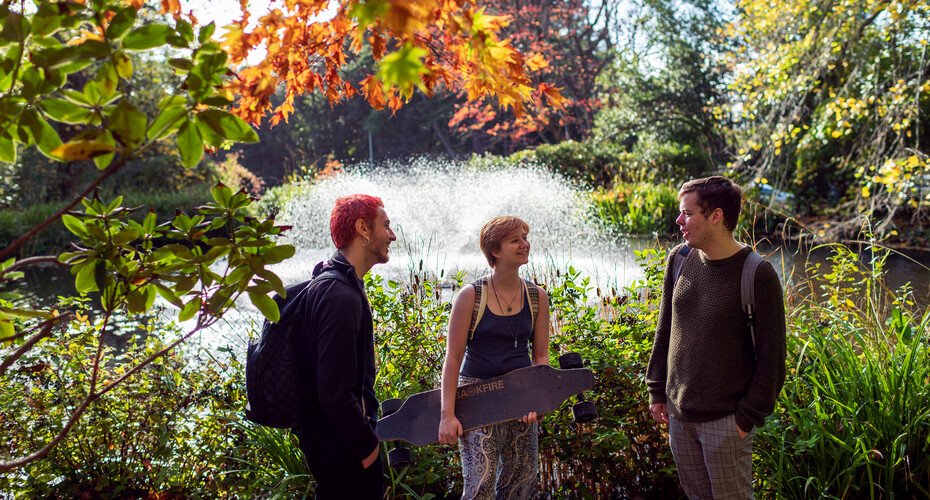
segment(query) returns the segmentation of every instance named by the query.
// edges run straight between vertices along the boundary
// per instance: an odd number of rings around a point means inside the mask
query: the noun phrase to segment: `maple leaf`
[[[368,102],[374,109],[379,110],[383,109],[385,106],[385,98],[381,82],[372,75],[368,75],[360,84]]]
[[[537,71],[549,67],[549,63],[542,54],[536,53],[525,61],[527,65],[533,71]]]

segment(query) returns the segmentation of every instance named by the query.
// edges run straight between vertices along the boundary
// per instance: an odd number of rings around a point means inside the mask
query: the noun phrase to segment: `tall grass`
[[[820,282],[805,288],[820,292],[805,296],[790,310],[788,346],[789,373],[775,413],[758,435],[755,468],[761,494],[769,498],[889,498],[930,498],[930,313],[907,310],[910,292],[906,289],[888,296],[882,282],[884,256],[879,254],[865,266],[845,247],[835,247],[830,270],[811,269],[811,278]]]

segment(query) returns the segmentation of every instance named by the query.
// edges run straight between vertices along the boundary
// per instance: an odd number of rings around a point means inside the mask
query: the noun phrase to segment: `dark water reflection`
[[[23,296],[15,300],[16,306],[40,309],[58,306],[58,296],[69,296],[75,293],[74,278],[67,269],[52,267],[26,269],[24,279],[17,282],[15,286],[5,286],[2,291],[15,291]],[[888,289],[894,291],[909,283],[914,294],[915,304],[921,311],[930,307],[930,251],[923,252],[891,253],[885,262],[885,283]],[[828,247],[820,247],[812,249],[800,249],[796,247],[761,244],[756,247],[773,265],[787,286],[798,286],[808,281],[809,273],[805,270],[810,265],[821,264],[821,274],[827,273],[832,267],[830,260],[833,251]],[[872,256],[868,250],[861,250],[859,254],[861,265],[869,267]],[[654,241],[650,244],[631,244],[635,248],[653,247],[657,245]],[[91,303],[91,307],[98,307],[96,296]],[[663,244],[667,246],[678,244],[674,241]]]

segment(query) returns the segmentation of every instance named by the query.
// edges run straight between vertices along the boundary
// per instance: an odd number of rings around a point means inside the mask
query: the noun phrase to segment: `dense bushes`
[[[930,472],[930,391],[927,387],[930,315],[908,314],[909,290],[889,295],[882,285],[883,255],[877,254],[864,269],[855,253],[836,246],[830,267],[809,266],[803,280],[788,287],[789,333],[788,379],[776,410],[757,438],[755,465],[756,490],[761,498],[794,498],[925,497]],[[46,458],[0,478],[0,488],[24,499],[38,496],[122,498],[159,494],[163,498],[254,498],[259,497],[302,498],[314,485],[290,433],[255,426],[240,420],[245,399],[241,354],[196,350],[177,353],[147,368],[94,407],[88,419]],[[643,377],[651,347],[665,253],[648,249],[639,255],[645,277],[622,290],[597,290],[575,270],[545,269],[532,278],[547,288],[553,308],[552,363],[563,352],[579,351],[595,374],[596,386],[585,395],[597,405],[598,419],[584,426],[571,422],[570,402],[546,417],[540,431],[541,493],[544,498],[678,498],[680,493],[664,429],[652,422]],[[411,263],[408,275],[393,281],[370,275],[367,285],[375,315],[379,370],[377,384],[379,398],[401,397],[438,387],[451,297],[462,284],[461,276],[436,276]],[[14,450],[55,430],[66,407],[80,398],[73,387],[60,384],[59,372],[84,367],[92,355],[84,339],[99,325],[83,315],[82,326],[44,343],[40,351],[14,365],[5,380],[29,378],[28,399],[7,389],[0,391],[0,423]],[[456,497],[461,486],[460,466],[455,446],[414,447],[414,466],[401,471],[385,470],[391,498]],[[170,326],[144,320],[135,336],[111,339],[106,348],[124,353],[101,376],[114,377],[134,357],[165,343]]]

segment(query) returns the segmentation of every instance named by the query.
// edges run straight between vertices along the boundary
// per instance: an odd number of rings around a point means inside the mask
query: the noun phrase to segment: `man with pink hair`
[[[373,388],[376,374],[372,316],[363,281],[364,276],[374,265],[389,262],[389,245],[396,239],[381,199],[356,193],[337,200],[331,216],[331,234],[337,249],[330,260],[318,263],[312,276],[326,272],[337,277],[317,279],[300,300],[303,329],[296,346],[301,358],[307,360],[301,368],[301,383],[307,390],[301,406],[301,425],[294,429],[312,474],[317,482],[315,493],[317,499],[341,498],[380,499],[384,495],[383,472],[379,443],[375,430],[379,405]]]

